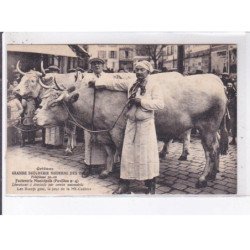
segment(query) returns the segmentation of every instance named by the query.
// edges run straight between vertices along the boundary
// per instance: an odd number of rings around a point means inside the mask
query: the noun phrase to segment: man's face
[[[139,66],[135,68],[136,77],[141,80],[145,79],[148,75],[149,73],[149,71],[142,67]]]
[[[229,76],[227,75],[222,75],[222,78],[226,80],[230,79],[229,78]]]
[[[232,89],[233,88],[233,84],[232,83],[228,83],[227,86],[228,89]]]
[[[91,68],[95,74],[99,74],[102,73],[104,65],[102,65],[104,64],[98,61],[95,61],[91,63]]]
[[[16,81],[13,82],[13,87],[17,87],[18,86],[18,82]]]

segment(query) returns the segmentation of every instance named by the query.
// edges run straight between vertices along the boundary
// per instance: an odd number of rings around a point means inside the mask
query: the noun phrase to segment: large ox
[[[224,120],[227,100],[223,87],[219,78],[213,75],[199,75],[183,77],[176,77],[170,78],[176,73],[164,73],[150,76],[161,85],[164,95],[165,109],[155,112],[155,119],[158,138],[165,141],[175,137],[194,127],[200,131],[202,144],[205,152],[206,162],[204,169],[197,183],[197,187],[203,187],[207,185],[207,180],[214,180],[219,169],[219,136],[218,131]],[[67,120],[71,116],[89,130],[92,126],[92,115],[94,95],[95,92],[95,109],[94,126],[96,130],[104,130],[110,128],[115,123],[127,101],[127,93],[118,91],[100,90],[94,90],[85,84],[78,84],[74,92],[66,91],[61,92],[52,90],[48,98],[43,100],[41,109],[38,110],[35,119],[38,125],[44,126],[58,123]],[[113,154],[116,148],[121,154],[124,133],[126,122],[125,113],[120,118],[116,125],[112,130],[97,137],[98,140],[109,148]],[[221,141],[226,140],[225,133],[222,133]]]

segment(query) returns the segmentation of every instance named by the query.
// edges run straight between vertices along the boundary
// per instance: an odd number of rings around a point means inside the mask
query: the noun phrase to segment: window
[[[109,57],[112,58],[116,59],[117,57],[117,52],[115,51],[110,51]]]
[[[58,63],[58,56],[54,56],[54,64],[53,62],[54,65],[59,66]]]
[[[173,54],[174,50],[174,46],[172,44],[171,49],[171,56]]]
[[[102,59],[106,59],[106,51],[98,51],[98,57]]]
[[[125,58],[128,59],[129,57],[129,51],[127,50],[125,50]]]
[[[53,65],[54,64],[54,60],[53,56],[48,55],[50,56],[48,57],[49,59],[49,65]]]

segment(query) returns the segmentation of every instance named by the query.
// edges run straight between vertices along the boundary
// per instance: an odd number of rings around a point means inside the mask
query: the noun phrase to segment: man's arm
[[[98,89],[106,89],[120,91],[127,91],[129,86],[130,86],[130,81],[132,80],[118,79],[114,79],[113,77],[109,77],[107,78],[99,78],[95,80],[97,81],[90,81],[89,84],[90,87],[94,87]]]
[[[164,108],[164,100],[162,90],[160,86],[161,85],[155,84],[153,87],[152,91],[151,98],[143,97],[139,98],[141,99],[141,104],[142,108],[149,110],[159,110]]]

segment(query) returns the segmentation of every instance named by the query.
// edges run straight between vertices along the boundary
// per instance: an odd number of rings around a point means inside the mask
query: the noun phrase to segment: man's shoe
[[[86,178],[91,175],[91,167],[89,166],[85,166],[85,167],[82,173],[82,178]]]
[[[153,179],[145,181],[146,188],[147,186],[148,188],[148,189],[146,193],[149,194],[155,194],[156,184],[155,178],[153,178]]]
[[[129,189],[129,181],[124,182],[120,183],[118,188],[112,193],[114,194],[130,194]]]

